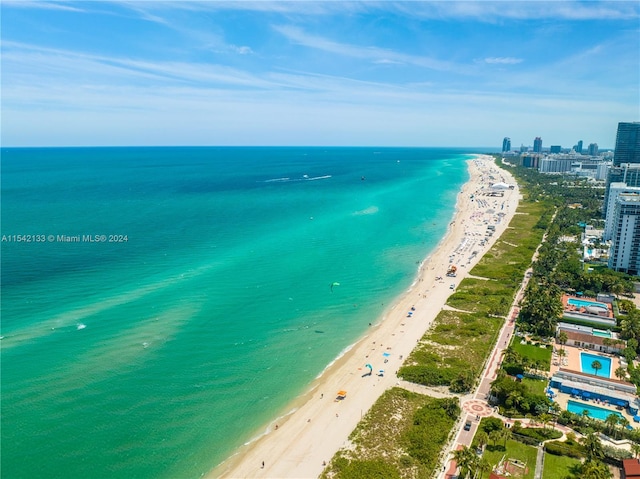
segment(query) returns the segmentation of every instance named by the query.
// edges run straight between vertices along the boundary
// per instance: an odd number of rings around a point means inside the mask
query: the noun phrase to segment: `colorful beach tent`
[[[337,394],[337,399],[344,399],[346,397],[347,393],[347,391],[343,390],[339,390]]]

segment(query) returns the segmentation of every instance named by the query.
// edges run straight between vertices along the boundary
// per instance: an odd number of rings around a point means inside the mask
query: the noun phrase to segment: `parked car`
[[[464,430],[466,431],[470,431],[472,425],[471,421],[466,421],[465,425],[464,426]]]
[[[450,288],[451,290],[455,289],[455,284],[451,283],[453,284],[450,284]]]

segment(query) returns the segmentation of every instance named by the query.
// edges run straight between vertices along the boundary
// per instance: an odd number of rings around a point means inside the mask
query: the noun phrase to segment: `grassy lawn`
[[[576,466],[580,464],[580,460],[564,456],[559,456],[552,454],[545,453],[544,458],[544,466],[542,479],[565,479],[569,474],[573,473]]]
[[[527,386],[528,391],[532,394],[541,395],[545,395],[545,389],[548,381],[543,380],[539,380],[528,378],[523,378],[522,382]]]
[[[531,360],[537,360],[541,362],[541,369],[548,371],[550,367],[550,364],[552,352],[552,349],[542,348],[536,345],[522,344],[517,341],[513,341],[512,348],[522,356],[530,359]]]
[[[485,448],[484,456],[492,465],[496,465],[503,457],[507,459],[516,459],[525,463],[528,470],[527,474],[523,476],[526,479],[534,479],[537,449],[531,446],[528,446],[513,440],[508,440],[506,444],[506,451],[500,442],[495,446],[490,445]],[[490,473],[484,473],[480,479],[488,479]]]

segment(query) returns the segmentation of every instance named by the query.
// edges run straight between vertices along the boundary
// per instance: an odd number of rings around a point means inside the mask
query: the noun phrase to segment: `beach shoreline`
[[[519,198],[518,188],[500,190],[502,197],[482,196],[492,183],[517,184],[507,171],[498,169],[491,156],[475,155],[475,159],[467,160],[469,178],[457,196],[455,212],[445,235],[426,259],[422,261],[412,284],[385,312],[360,339],[329,364],[311,384],[307,391],[290,403],[286,414],[272,421],[263,434],[243,446],[231,457],[206,474],[206,478],[304,478],[319,477],[325,465],[340,448],[348,444],[348,437],[362,417],[385,390],[398,384],[397,371],[416,344],[428,329],[448,298],[473,266],[486,253],[508,225],[516,210]],[[451,263],[458,266],[457,277],[445,277],[446,270]],[[488,225],[495,227],[495,234],[485,237]],[[347,391],[344,399],[336,399],[337,391]],[[372,364],[372,372],[367,368],[365,364]]]

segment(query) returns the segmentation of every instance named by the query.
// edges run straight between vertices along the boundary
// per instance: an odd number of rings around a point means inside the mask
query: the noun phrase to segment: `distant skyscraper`
[[[637,275],[640,271],[640,195],[635,193],[621,193],[617,198],[614,205],[613,218],[612,245],[610,250],[608,267],[612,269],[625,272],[632,275]]]
[[[502,148],[502,152],[507,152],[511,151],[511,142],[509,137],[505,137],[503,140]]]
[[[624,163],[640,163],[640,122],[620,122],[618,125],[613,166],[619,166]]]
[[[583,145],[583,140],[579,140],[576,146],[575,150],[576,152],[581,154],[582,153]]]
[[[533,152],[540,153],[542,152],[542,141],[541,137],[536,137],[534,140]]]
[[[561,151],[561,146],[559,145],[553,145],[551,146],[550,147],[550,153],[560,153]]]
[[[598,147],[597,143],[590,143],[588,147],[588,155],[593,156],[598,156]]]

